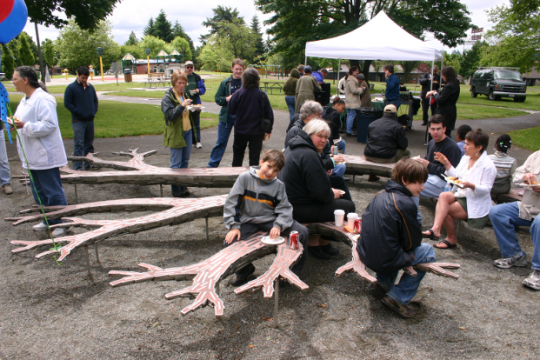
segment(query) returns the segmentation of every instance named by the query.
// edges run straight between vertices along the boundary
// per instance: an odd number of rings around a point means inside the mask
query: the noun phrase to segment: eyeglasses
[[[191,68],[192,70],[193,66],[186,66],[186,68]]]

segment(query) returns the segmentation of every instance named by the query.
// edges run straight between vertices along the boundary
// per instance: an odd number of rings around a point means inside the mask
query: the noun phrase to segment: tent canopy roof
[[[170,56],[163,50],[162,50],[155,56],[159,57],[163,57]]]
[[[437,60],[442,59],[444,52],[432,42],[428,43],[421,40],[408,33],[381,11],[366,24],[346,34],[328,39],[306,43],[306,56],[313,57],[340,59],[375,60],[391,60],[404,61]]]
[[[130,61],[135,62],[136,60],[136,59],[132,54],[128,53],[121,59],[125,61]]]

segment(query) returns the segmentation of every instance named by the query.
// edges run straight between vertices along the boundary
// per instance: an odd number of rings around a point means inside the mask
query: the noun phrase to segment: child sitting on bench
[[[394,285],[399,270],[416,264],[436,261],[434,249],[431,245],[422,243],[421,226],[416,217],[417,209],[412,197],[417,196],[423,189],[428,176],[428,170],[423,164],[415,160],[406,158],[399,161],[394,168],[391,179],[387,182],[385,190],[380,192],[373,198],[362,216],[362,231],[356,246],[362,262],[368,267],[376,272],[377,282],[371,286],[370,292],[393,311],[406,318],[413,317],[416,313],[407,305],[416,294],[425,272],[417,269],[417,277],[404,273],[398,285]]]
[[[303,253],[299,261],[291,270],[298,276],[302,269],[306,258],[307,241],[309,234],[307,228],[295,221],[292,216],[293,209],[287,198],[284,183],[275,177],[285,165],[285,158],[281,151],[270,149],[264,152],[259,167],[252,166],[249,170],[238,177],[226,200],[224,207],[224,222],[229,231],[225,239],[226,246],[238,241],[247,239],[258,231],[269,232],[270,238],[275,238],[281,235],[288,236],[292,230],[298,231],[300,242],[303,246]],[[250,263],[236,272],[236,277],[229,283],[234,286],[240,286],[247,282],[249,276],[254,273],[255,267]]]

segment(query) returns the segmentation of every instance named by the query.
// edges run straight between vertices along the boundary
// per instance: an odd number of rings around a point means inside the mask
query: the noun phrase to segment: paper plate
[[[459,188],[463,188],[465,187],[461,184],[463,183],[457,183],[447,177],[443,174],[441,174],[447,182],[449,181],[453,184],[459,187]]]
[[[270,245],[277,245],[282,243],[286,240],[282,237],[281,236],[271,240],[269,236],[265,236],[260,240],[264,243]]]

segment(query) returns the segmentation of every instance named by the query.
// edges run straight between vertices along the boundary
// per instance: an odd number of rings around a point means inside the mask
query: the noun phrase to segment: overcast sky
[[[122,0],[109,18],[113,25],[113,32],[114,40],[120,44],[126,43],[131,31],[135,32],[138,38],[143,37],[143,29],[147,24],[150,17],[154,18],[159,14],[160,8],[164,10],[169,21],[174,24],[177,19],[186,32],[192,39],[197,47],[199,35],[208,33],[208,29],[202,26],[202,22],[213,15],[212,9],[220,5],[239,9],[240,16],[243,16],[247,24],[251,24],[251,19],[256,13],[261,21],[269,17],[256,10],[253,0],[202,0],[196,1],[160,0],[155,2],[139,0]],[[508,4],[510,0],[461,0],[468,6],[473,23],[486,29],[492,26],[488,21],[485,10],[501,4]],[[39,25],[40,40],[47,38],[54,40],[58,37],[59,30],[53,27],[49,28]],[[24,30],[35,39],[35,29],[33,23],[27,23]]]

